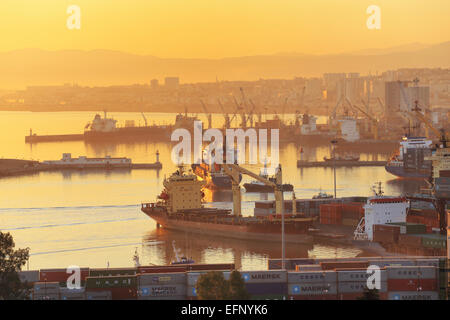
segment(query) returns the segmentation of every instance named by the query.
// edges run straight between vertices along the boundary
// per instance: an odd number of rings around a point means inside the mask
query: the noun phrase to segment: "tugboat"
[[[233,193],[234,215],[230,209],[207,208],[203,207],[202,200],[204,195],[202,191],[205,182],[198,179],[195,174],[185,172],[181,166],[177,171],[163,182],[165,189],[157,202],[151,203],[142,203],[141,210],[151,218],[155,220],[158,225],[166,229],[187,232],[210,235],[214,237],[221,237],[245,240],[281,241],[282,221],[278,211],[275,216],[261,218],[255,217],[243,217],[240,213],[240,198],[236,199]],[[313,240],[312,236],[308,234],[308,230],[312,225],[314,218],[306,218],[300,215],[292,215],[284,218],[285,232],[285,242],[311,244]],[[233,170],[244,170],[234,164]],[[282,204],[276,207],[282,208]],[[237,172],[232,173],[237,176]]]

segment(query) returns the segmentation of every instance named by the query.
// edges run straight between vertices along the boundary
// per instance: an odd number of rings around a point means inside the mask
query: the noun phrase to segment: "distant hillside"
[[[319,76],[327,72],[354,72],[367,73],[407,67],[450,67],[450,42],[433,45],[414,44],[387,49],[375,49],[343,54],[329,55],[282,54],[213,59],[167,59],[150,56],[144,56],[106,50],[83,51],[75,50],[49,51],[37,49],[26,49],[0,53],[0,89],[23,88],[28,85],[50,85],[74,82],[84,85],[110,85],[140,83],[148,83],[153,78],[162,79],[166,76],[179,76],[182,82],[209,82],[218,80],[254,80],[262,78],[291,78],[297,76]]]

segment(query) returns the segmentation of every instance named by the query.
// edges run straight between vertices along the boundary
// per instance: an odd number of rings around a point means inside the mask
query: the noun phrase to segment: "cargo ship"
[[[422,137],[413,137],[405,136],[400,143],[399,149],[391,158],[385,166],[386,171],[398,177],[407,178],[429,178],[431,175],[431,161],[425,159],[431,155],[432,141]]]
[[[169,142],[172,131],[178,128],[184,128],[192,131],[194,127],[194,121],[198,120],[197,117],[188,116],[188,114],[177,114],[173,125],[149,125],[144,114],[142,113],[145,122],[145,126],[136,126],[134,120],[126,120],[124,126],[120,127],[117,124],[117,120],[108,117],[105,111],[103,118],[100,114],[96,114],[91,122],[87,123],[82,134],[45,135],[38,135],[30,129],[30,134],[24,138],[26,143],[48,142],[71,141],[102,142],[103,141],[123,141],[150,140],[165,141]]]
[[[186,173],[181,168],[164,181],[164,189],[156,203],[142,203],[141,210],[151,218],[155,220],[158,225],[168,229],[210,235],[215,237],[219,236],[244,240],[281,241],[281,217],[275,216],[269,218],[245,217],[236,214],[232,214],[231,210],[203,207],[202,202],[204,194],[202,190],[205,182],[198,179],[195,174]],[[313,237],[307,233],[314,219],[297,215],[292,215],[285,218],[285,236],[286,242],[311,244]]]

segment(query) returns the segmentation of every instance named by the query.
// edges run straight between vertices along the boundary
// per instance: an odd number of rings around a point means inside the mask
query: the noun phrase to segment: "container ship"
[[[185,174],[181,168],[164,181],[164,190],[159,196],[159,201],[155,203],[143,203],[140,210],[156,221],[157,225],[169,229],[231,238],[247,240],[281,241],[281,216],[274,216],[269,218],[259,217],[244,217],[238,213],[232,214],[231,210],[203,207],[202,200],[204,195],[202,191],[205,182],[198,179],[195,174]],[[314,219],[297,215],[291,215],[285,218],[285,238],[287,242],[312,244],[313,237],[307,233]]]
[[[432,141],[422,137],[413,137],[405,136],[400,143],[400,148],[391,158],[385,166],[386,171],[396,176],[406,178],[429,178],[431,175],[431,161],[425,159],[431,155]]]

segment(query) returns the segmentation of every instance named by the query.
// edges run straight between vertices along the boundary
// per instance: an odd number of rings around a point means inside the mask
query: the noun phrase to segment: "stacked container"
[[[373,241],[377,242],[386,243],[397,243],[400,232],[400,226],[396,225],[376,224],[374,226],[373,237]]]
[[[35,284],[34,282],[33,293],[33,300],[59,300],[59,291],[60,287],[59,282],[36,282]]]
[[[337,275],[336,271],[306,271],[302,272],[288,272],[288,300],[333,300],[337,299]]]
[[[130,300],[137,299],[137,275],[123,275],[121,276],[90,277],[86,278],[86,293],[88,294],[93,292],[106,291],[110,291],[113,300]]]
[[[398,295],[402,295],[406,292],[429,294],[431,291],[437,294],[438,288],[438,268],[431,266],[399,266],[397,267],[391,267],[387,268],[388,276],[388,287],[390,296]]]
[[[138,275],[138,300],[182,300],[186,299],[186,282],[187,280],[186,273],[169,273],[147,274],[142,274]]]
[[[348,226],[357,226],[361,219],[364,215],[364,207],[363,209],[364,204],[359,202],[351,202],[347,203],[343,203],[342,206],[342,224]]]
[[[85,290],[84,288],[77,289],[61,288],[60,289],[60,300],[84,300],[86,299]]]
[[[22,283],[26,283],[33,284],[40,281],[40,274],[39,270],[35,270],[31,271],[22,271],[18,272],[19,278]]]
[[[40,272],[40,281],[43,282],[57,282],[63,287],[67,285],[67,280],[73,273],[73,271],[70,273],[67,272],[67,269],[41,269]],[[80,275],[81,285],[83,286],[85,282],[85,280],[89,275],[89,268],[80,268]]]
[[[323,224],[340,225],[342,222],[342,204],[336,203],[332,203],[334,204],[324,204],[320,205],[320,223]]]
[[[363,295],[364,291],[368,288],[367,284],[368,278],[373,274],[367,272],[367,268],[362,269],[337,269],[337,279],[338,285],[337,294],[339,300],[355,300]],[[385,269],[380,269],[379,272],[380,279],[378,291],[380,299],[385,299],[387,295],[388,286],[387,279],[387,273]],[[375,284],[377,282],[371,282]]]
[[[273,271],[254,271],[242,272],[241,275],[245,283],[248,292],[253,300],[281,300],[286,299],[287,285],[287,272],[284,270],[277,271],[271,270]]]

